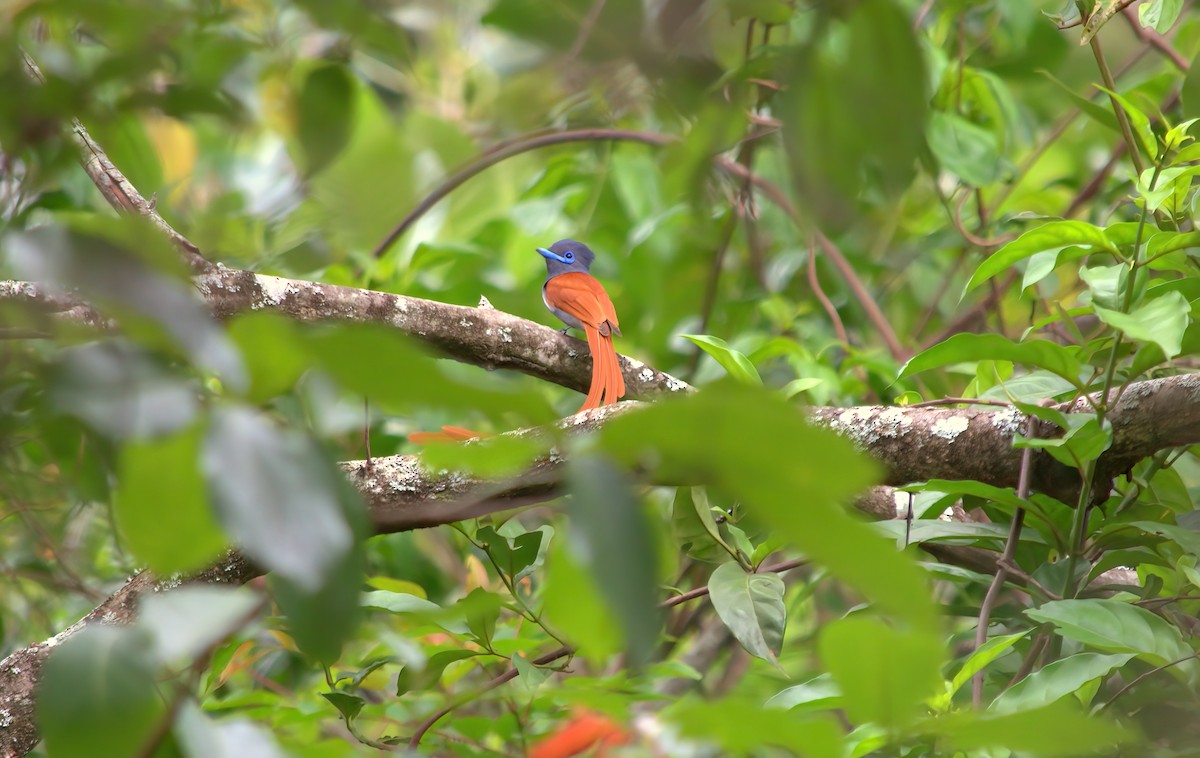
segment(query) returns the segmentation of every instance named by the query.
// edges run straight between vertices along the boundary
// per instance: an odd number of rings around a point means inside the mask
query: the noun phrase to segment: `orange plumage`
[[[543,297],[551,311],[564,313],[576,319],[585,334],[593,360],[591,385],[580,411],[614,403],[625,394],[625,384],[612,336],[621,334],[614,305],[601,284],[589,274],[581,271],[570,271],[549,278],[544,284]]]

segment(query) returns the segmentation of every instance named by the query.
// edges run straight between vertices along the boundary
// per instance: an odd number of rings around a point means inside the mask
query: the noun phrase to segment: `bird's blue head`
[[[553,244],[549,249],[543,248],[537,248],[537,252],[543,256],[546,260],[548,275],[552,277],[564,273],[575,271],[588,272],[595,257],[594,253],[585,244],[569,239],[564,239]]]

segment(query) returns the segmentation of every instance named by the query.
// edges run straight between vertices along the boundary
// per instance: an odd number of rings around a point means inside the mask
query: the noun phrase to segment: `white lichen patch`
[[[637,374],[637,378],[642,382],[649,382],[653,380],[654,376],[654,371],[647,367],[643,367]]]
[[[1025,414],[1015,408],[1010,408],[994,413],[992,421],[993,427],[1007,437],[1013,437],[1019,432],[1025,419]]]
[[[401,313],[407,314],[408,310],[408,304],[406,298],[400,297],[396,297],[394,305],[395,310]]]
[[[511,327],[503,326],[499,327],[499,331],[502,342],[507,343],[512,343],[513,339],[511,331]]]
[[[568,348],[568,356],[571,358],[575,358],[579,356],[579,353],[573,348]]]
[[[7,728],[11,726],[13,722],[12,714],[6,709],[0,709],[0,728]]]
[[[934,436],[942,438],[948,441],[953,441],[969,428],[969,420],[963,416],[950,416],[940,418],[931,426],[930,431]]]
[[[912,425],[909,415],[899,408],[894,407],[886,409],[876,417],[875,423],[880,437],[895,438],[901,437],[908,432]]]
[[[469,328],[473,326],[473,322],[465,318],[461,318],[459,322],[459,326],[465,328]]]
[[[845,410],[829,423],[829,428],[851,441],[861,449],[867,448],[879,440],[881,436],[877,416],[878,408],[867,407],[863,408],[850,408]]]
[[[692,388],[687,383],[672,376],[666,375],[665,386],[669,391],[674,392],[686,391]]]
[[[294,294],[298,291],[293,282],[276,277],[264,275],[256,275],[256,280],[262,295],[261,299],[252,304],[252,311],[265,307],[277,307],[290,295]]]

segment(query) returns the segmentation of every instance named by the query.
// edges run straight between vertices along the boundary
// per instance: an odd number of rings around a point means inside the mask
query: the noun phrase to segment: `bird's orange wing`
[[[586,324],[591,324],[603,333],[610,330],[619,335],[619,324],[613,303],[599,281],[590,275],[582,272],[568,272],[551,278],[546,282],[545,293],[548,303],[568,313]],[[609,323],[609,329],[604,328],[605,321]]]
[[[590,389],[580,411],[615,402],[625,394],[625,384],[612,340],[612,334],[620,335],[619,325],[613,304],[603,287],[594,277],[582,272],[568,272],[549,279],[544,287],[547,303],[573,316],[583,324],[593,361],[593,373]]]

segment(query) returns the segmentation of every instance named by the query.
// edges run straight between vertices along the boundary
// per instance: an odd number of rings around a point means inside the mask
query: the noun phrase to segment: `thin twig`
[[[1172,47],[1166,37],[1153,30],[1143,27],[1138,18],[1137,10],[1127,5],[1122,12],[1132,31],[1139,39],[1160,52],[1181,71],[1185,72],[1189,70],[1190,64],[1186,58]]]
[[[981,605],[975,639],[975,647],[977,651],[986,641],[990,617],[1013,561],[1024,519],[1025,508],[1018,508],[1014,514],[1003,553],[997,563],[997,571]],[[1032,463],[1032,448],[1026,447],[1022,453],[1021,467],[1018,480],[1017,497],[1022,500],[1028,498]],[[974,708],[979,709],[982,703],[983,671],[975,673],[972,679],[972,703]]]
[[[410,750],[418,748],[423,737],[438,721],[461,705],[517,677],[520,671],[513,667],[495,677],[483,686],[466,697],[459,698],[436,712],[423,722],[409,740]],[[538,666],[543,666],[574,653],[573,649],[564,646],[533,660],[531,665]]]
[[[1136,686],[1150,676],[1187,661],[1200,657],[1200,652],[1196,652],[1189,655],[1179,658],[1150,670],[1138,676],[1121,688],[1114,696],[1104,703],[1098,706],[1095,710],[1097,712],[1106,708],[1128,691]]]
[[[889,322],[844,255],[819,229],[814,229],[814,235],[823,252],[839,272],[865,312],[867,317],[885,343],[893,359],[899,362],[908,358],[909,354],[901,345]]]

